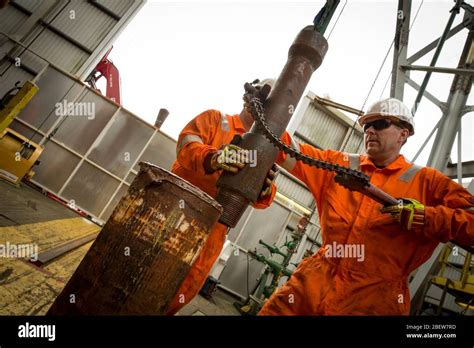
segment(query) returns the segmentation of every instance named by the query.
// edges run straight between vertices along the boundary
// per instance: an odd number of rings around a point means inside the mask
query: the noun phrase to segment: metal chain
[[[359,185],[368,186],[370,185],[370,177],[362,172],[347,167],[316,159],[291,148],[282,142],[273,132],[268,126],[265,120],[265,115],[264,108],[261,101],[256,97],[252,97],[249,102],[250,110],[253,117],[256,122],[258,128],[262,130],[266,138],[276,147],[281,151],[293,158],[306,164],[315,167],[337,173],[337,175],[343,177],[345,181],[357,182]],[[352,186],[342,184],[338,179],[338,182],[349,189],[351,190]]]

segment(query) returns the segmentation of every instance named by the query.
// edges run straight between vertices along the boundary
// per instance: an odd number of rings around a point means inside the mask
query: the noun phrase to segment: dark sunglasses
[[[400,124],[386,119],[379,119],[374,121],[365,123],[363,126],[363,131],[366,132],[371,126],[376,130],[382,130],[387,128],[391,126],[392,124],[398,127],[403,128]]]

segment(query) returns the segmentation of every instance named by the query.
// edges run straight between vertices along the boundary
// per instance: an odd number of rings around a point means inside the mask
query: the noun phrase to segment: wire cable
[[[346,0],[341,11],[340,12],[329,34],[328,33],[327,41],[329,41],[329,39],[339,20],[339,19],[341,16],[347,4],[347,0]]]
[[[363,105],[359,110],[364,110],[366,104],[375,85],[377,81],[381,71],[395,42],[396,34],[395,35],[380,67],[365,100]],[[341,148],[341,151],[344,151],[351,137],[353,136],[355,127],[356,126],[358,117],[357,117],[353,124],[349,135],[346,139],[344,143]],[[422,6],[425,0],[422,0],[418,8],[412,23],[409,28],[408,33],[410,32],[413,27],[415,23]],[[389,76],[386,82],[383,90],[379,98],[381,98],[385,90],[387,84],[390,79],[392,72],[390,72]],[[404,24],[405,18],[400,22],[400,26]],[[400,51],[399,54],[400,56]]]
[[[395,41],[395,40],[396,39],[392,40],[391,44],[379,68],[375,78],[371,86],[362,106],[359,110],[364,110],[366,104],[375,85],[377,81],[381,71],[385,63],[388,56]],[[354,122],[351,128],[351,130],[349,136],[345,139],[344,143],[341,148],[341,151],[344,151],[347,145],[347,144],[354,133],[354,130],[360,115],[359,115]]]

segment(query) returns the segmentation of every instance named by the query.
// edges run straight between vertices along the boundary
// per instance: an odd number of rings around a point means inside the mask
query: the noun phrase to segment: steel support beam
[[[438,132],[436,136],[432,150],[428,162],[428,166],[435,168],[441,171],[445,169],[452,149],[457,130],[459,129],[459,125],[464,108],[471,89],[473,78],[472,76],[455,75],[451,88],[447,104],[447,110],[441,119]],[[473,70],[474,46],[473,40],[474,38],[474,30],[471,30],[468,35],[458,68]]]
[[[461,163],[462,169],[462,177],[465,178],[474,177],[474,161],[466,161],[468,162],[463,162]],[[444,174],[450,178],[454,179],[458,177],[457,168],[457,164],[448,164],[444,171]]]
[[[408,58],[407,61],[408,64],[411,64],[418,60],[437,47],[440,38],[438,38]],[[446,37],[446,41],[447,40],[462,30],[465,27],[462,22],[449,31]]]
[[[445,73],[450,74],[467,75],[469,76],[474,75],[474,71],[469,69],[457,69],[441,67],[422,66],[418,65],[401,65],[400,68],[404,70],[410,70],[425,71],[430,72]]]
[[[409,35],[409,30],[411,7],[411,0],[399,0],[397,15],[396,30],[394,45],[394,54],[392,70],[392,76],[390,96],[403,101],[405,77],[407,76],[407,72],[399,67],[407,64],[407,51]]]
[[[472,112],[474,111],[474,105],[469,105],[471,106],[465,106],[462,112],[463,112],[463,114],[467,113]]]
[[[453,23],[456,16],[460,11],[460,7],[462,0],[457,0],[456,4],[452,10],[446,26],[439,40],[435,51],[430,63],[430,68],[435,66],[441,52],[443,46],[451,29]],[[431,72],[428,71],[425,76],[421,85],[420,89],[413,105],[412,110],[413,115],[415,115],[419,104],[431,76]]]
[[[439,101],[435,96],[430,93],[425,89],[423,95],[425,97],[430,101],[441,109],[443,113],[445,112],[446,108],[446,103]],[[408,77],[406,77],[406,83],[418,91],[420,90],[420,86],[414,81],[412,80]]]
[[[447,104],[447,109],[439,123],[439,127],[431,152],[428,162],[428,166],[436,169],[442,172],[445,171],[459,125],[461,121],[462,113],[472,86],[473,78],[472,76],[455,75],[450,91]],[[410,292],[412,304],[412,308],[418,308],[423,300],[423,288],[430,275],[437,272],[439,268],[437,258],[443,247],[441,243],[433,253],[430,259],[421,266],[419,268],[410,284]],[[470,29],[459,63],[458,68],[465,69],[474,69],[473,59],[474,57],[474,30]]]

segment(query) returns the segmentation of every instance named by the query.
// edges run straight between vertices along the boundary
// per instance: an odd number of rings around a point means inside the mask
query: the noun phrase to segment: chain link
[[[351,190],[355,187],[366,186],[370,186],[370,177],[362,172],[347,167],[316,159],[291,148],[282,142],[273,132],[268,126],[265,120],[265,113],[264,108],[261,102],[257,97],[253,97],[249,101],[250,110],[253,117],[256,122],[258,128],[263,131],[265,137],[278,149],[291,157],[308,165],[336,173],[338,177],[336,181],[343,186]]]

